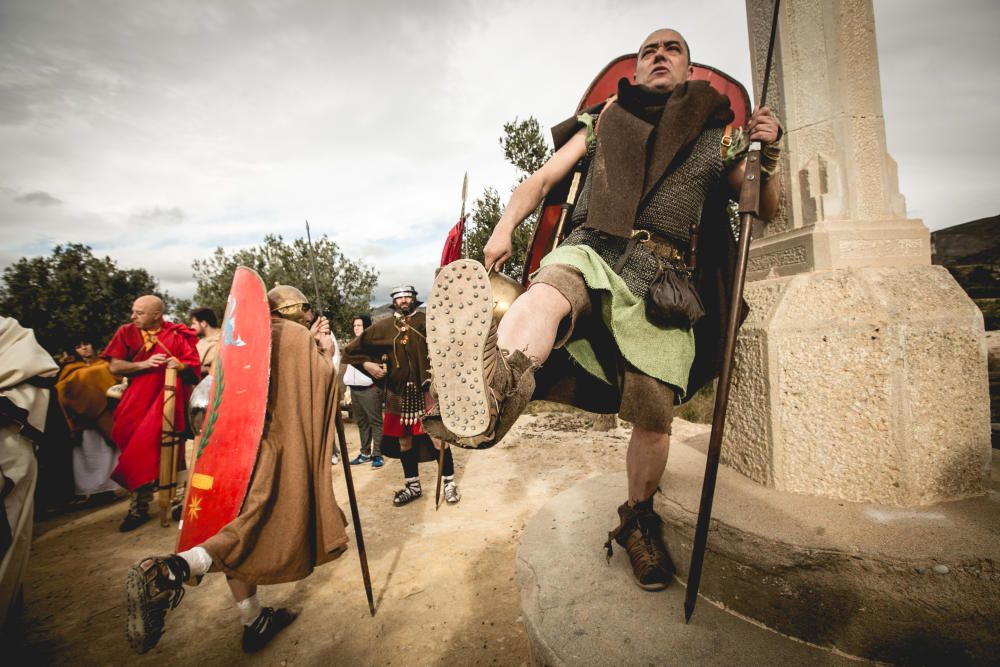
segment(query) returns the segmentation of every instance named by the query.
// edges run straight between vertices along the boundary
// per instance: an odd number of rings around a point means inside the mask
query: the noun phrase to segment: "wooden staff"
[[[357,543],[359,559],[368,603],[371,616],[375,615],[372,585],[358,506],[353,480],[342,416],[340,408],[340,370],[334,365],[332,382],[334,387],[333,398],[333,420],[341,454],[341,461],[344,467],[345,479]],[[311,235],[308,221],[306,221],[307,239],[307,246],[316,299],[315,308],[316,317],[323,317],[323,310],[319,288]],[[334,351],[336,351],[336,343],[334,339]],[[335,352],[332,361],[336,360]]]
[[[737,260],[729,309],[729,316],[721,370],[717,388],[710,441],[707,453],[705,472],[689,572],[684,607],[686,623],[691,619],[696,603],[707,542],[728,402],[735,345],[739,324],[739,318],[748,259],[752,222],[759,215],[761,182],[760,141],[751,142],[746,162],[739,204],[741,223]],[[766,97],[777,27],[779,4],[780,0],[775,0],[770,38],[760,99],[758,108],[765,106]]]
[[[160,458],[158,496],[160,508],[160,520],[161,526],[169,526],[171,504],[176,486],[176,474],[178,454],[177,447],[178,439],[174,425],[177,387],[177,372],[176,368],[166,367],[165,372],[165,380],[163,394],[163,411],[160,442]]]
[[[438,459],[438,463],[437,478],[435,496],[435,510],[439,510],[440,500],[440,496],[442,484],[444,454],[445,456],[445,449],[447,445],[444,441],[440,441],[440,447]]]
[[[371,616],[375,615],[372,586],[358,507],[353,480],[342,416],[340,408],[340,385],[338,375],[335,371],[334,376],[335,389],[334,394],[334,422],[344,468],[345,479],[356,537],[359,559],[368,603]]]

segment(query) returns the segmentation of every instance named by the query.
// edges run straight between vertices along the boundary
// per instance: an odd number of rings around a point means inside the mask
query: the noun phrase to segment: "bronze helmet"
[[[303,293],[298,289],[289,285],[277,285],[267,293],[270,310],[272,314],[276,314],[285,319],[296,322],[308,327],[309,323],[305,313],[309,311],[311,307]]]
[[[525,292],[525,287],[519,282],[501,273],[495,272],[490,272],[489,277],[493,300],[493,315],[496,321],[500,321],[515,299]]]

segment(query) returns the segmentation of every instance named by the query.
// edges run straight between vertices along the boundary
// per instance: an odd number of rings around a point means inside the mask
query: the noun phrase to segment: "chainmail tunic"
[[[726,163],[720,153],[720,145],[724,132],[724,128],[712,128],[702,133],[678,167],[665,175],[651,193],[641,203],[633,228],[647,230],[670,241],[680,249],[690,249],[691,229],[699,224],[705,200],[711,188],[723,174]],[[587,175],[570,219],[574,229],[561,243],[567,245],[586,245],[592,248],[610,268],[621,258],[628,240],[585,227],[592,179],[595,140],[589,144],[586,158],[588,162]],[[659,259],[640,245],[624,265],[620,275],[631,291],[639,298],[645,298],[651,283],[657,274],[661,262],[671,265],[677,270],[684,270],[683,263]]]

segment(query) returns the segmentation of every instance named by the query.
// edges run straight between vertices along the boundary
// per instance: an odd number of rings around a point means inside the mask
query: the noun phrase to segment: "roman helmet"
[[[415,300],[416,300],[417,292],[415,288],[411,285],[400,285],[393,288],[390,293],[390,297],[393,301],[397,298],[405,296],[409,296]]]
[[[306,298],[300,290],[290,285],[277,285],[267,293],[271,313],[281,317],[301,324],[308,327],[309,323],[306,313],[312,309]]]
[[[411,285],[400,285],[393,288],[390,292],[390,297],[395,309],[395,301],[397,298],[409,296],[414,300],[408,312],[403,314],[408,315],[415,311],[422,303],[417,298],[417,290]]]

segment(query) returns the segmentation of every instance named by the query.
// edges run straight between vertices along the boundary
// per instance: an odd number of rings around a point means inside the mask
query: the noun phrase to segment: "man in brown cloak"
[[[379,320],[366,329],[346,347],[344,361],[377,380],[385,380],[385,412],[383,420],[382,453],[387,456],[400,459],[404,476],[404,487],[394,493],[393,505],[400,508],[422,496],[418,463],[437,460],[440,447],[446,447],[441,461],[445,501],[450,504],[458,503],[461,496],[454,478],[453,454],[447,444],[433,439],[424,432],[420,418],[433,402],[428,392],[430,379],[426,337],[426,315],[418,309],[417,293],[413,285],[400,285],[391,290],[393,317]]]
[[[263,647],[274,635],[293,621],[296,615],[287,609],[262,608],[257,598],[257,585],[291,582],[307,577],[316,566],[336,559],[347,549],[346,518],[335,501],[329,462],[333,444],[335,369],[332,358],[335,348],[326,317],[310,318],[310,307],[298,289],[280,285],[267,293],[272,315],[271,369],[265,425],[255,469],[241,513],[206,542],[180,554],[145,558],[131,567],[126,582],[129,601],[128,639],[140,654],[154,647],[162,633],[166,612],[181,602],[183,582],[196,582],[208,572],[224,572],[244,625],[243,650],[251,653]]]

